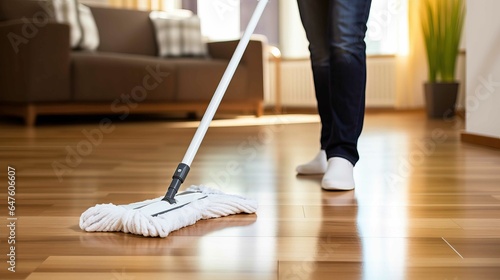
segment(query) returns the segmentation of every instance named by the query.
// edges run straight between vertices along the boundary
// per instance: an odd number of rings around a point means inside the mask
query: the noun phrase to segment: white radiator
[[[283,60],[281,64],[281,105],[285,107],[302,107],[307,108],[316,106],[312,73],[309,60]],[[378,57],[369,57],[367,60],[367,79],[366,102],[366,107],[394,107],[395,103],[396,79],[396,62],[394,57],[388,56],[382,56]],[[275,63],[270,63],[268,72],[270,75],[269,89],[265,101],[267,105],[274,105],[276,101],[276,78]]]

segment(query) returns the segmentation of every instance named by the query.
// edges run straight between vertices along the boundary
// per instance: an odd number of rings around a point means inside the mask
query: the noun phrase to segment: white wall
[[[280,49],[283,57],[288,58],[309,58],[308,42],[302,25],[297,5],[297,1],[284,0],[280,0],[279,5],[279,20],[280,18],[279,27],[279,31]]]
[[[500,138],[500,23],[500,17],[497,15],[500,10],[500,1],[496,0],[467,0],[467,16],[466,31],[467,67],[466,110],[467,114],[466,119],[466,133],[482,135],[496,138]]]

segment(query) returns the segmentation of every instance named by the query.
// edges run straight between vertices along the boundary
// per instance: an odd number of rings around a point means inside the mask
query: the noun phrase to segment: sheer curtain
[[[414,108],[418,108],[422,107],[424,103],[423,94],[423,84],[427,77],[427,66],[425,48],[421,29],[420,10],[420,4],[421,0],[407,0],[408,23],[407,27],[408,31],[407,39],[408,43],[406,50],[396,53],[396,59],[397,63],[396,108],[401,109]]]

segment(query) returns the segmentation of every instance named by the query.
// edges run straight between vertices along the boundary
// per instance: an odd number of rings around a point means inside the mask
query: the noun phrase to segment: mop
[[[80,229],[89,232],[121,232],[153,237],[166,237],[173,231],[192,225],[201,219],[211,219],[241,213],[251,214],[256,212],[258,204],[255,200],[232,194],[227,194],[219,190],[203,186],[192,186],[183,192],[177,193],[181,185],[185,180],[190,170],[190,166],[207,131],[210,124],[240,61],[258,22],[269,0],[259,0],[258,4],[213,96],[186,152],[183,159],[174,172],[171,182],[164,196],[153,199],[124,205],[104,204],[98,204],[86,210],[80,217]]]

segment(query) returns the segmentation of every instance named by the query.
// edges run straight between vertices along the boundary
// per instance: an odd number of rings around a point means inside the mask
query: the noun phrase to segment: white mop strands
[[[167,237],[171,232],[181,228],[192,225],[201,219],[207,219],[216,218],[241,213],[251,214],[256,212],[258,206],[255,200],[245,198],[241,196],[231,194],[227,194],[218,190],[204,186],[192,186],[184,192],[177,195],[180,199],[184,193],[196,192],[200,197],[194,201],[190,198],[183,206],[181,198],[178,202],[180,207],[170,211],[156,215],[152,215],[152,210],[147,207],[135,209],[129,205],[99,204],[90,208],[81,215],[80,220],[80,228],[88,232],[123,232],[152,237]],[[152,205],[160,201],[164,197],[160,197],[155,199],[135,203],[132,205]]]
[[[126,205],[100,204],[90,208],[80,216],[80,229],[90,232],[100,232],[121,231],[145,236],[158,237],[166,237],[173,231],[193,224],[200,220],[220,217],[240,213],[254,213],[257,209],[257,202],[240,196],[227,194],[204,186],[192,186],[185,193],[176,194],[179,188],[186,178],[194,157],[222,99],[249,42],[251,36],[269,0],[260,0],[240,40],[216,90],[199,125],[183,159],[176,169],[172,177],[172,181],[164,197]]]

